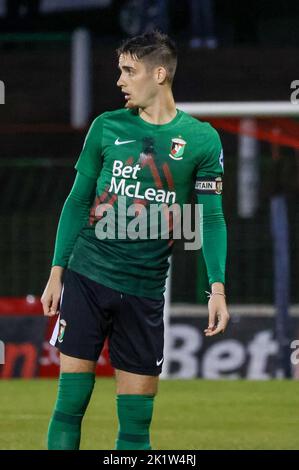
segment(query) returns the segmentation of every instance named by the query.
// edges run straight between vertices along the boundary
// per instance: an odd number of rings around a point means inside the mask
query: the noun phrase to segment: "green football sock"
[[[75,450],[79,449],[81,433],[81,422],[90,399],[93,390],[95,379],[94,373],[62,373],[59,380],[58,395],[53,415],[50,421],[48,432],[48,450]]]
[[[119,428],[116,443],[116,450],[151,450],[150,442],[149,429],[151,422],[153,411],[154,396],[150,395],[117,395],[117,408],[119,423]]]

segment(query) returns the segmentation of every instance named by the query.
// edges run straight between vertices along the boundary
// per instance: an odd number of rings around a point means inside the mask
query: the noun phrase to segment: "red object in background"
[[[0,297],[0,315],[41,315],[42,309],[42,305],[39,298],[35,296],[31,295],[27,295],[26,297]]]
[[[242,128],[242,134],[273,144],[299,149],[299,123],[295,119],[285,118],[267,118],[265,119],[261,118],[259,119],[255,119],[256,123],[255,129],[249,130],[246,132]],[[241,134],[240,125],[240,118],[232,118],[226,117],[224,118],[209,118],[208,120],[216,129],[220,129],[230,133],[237,134]]]
[[[8,378],[12,378],[14,375],[14,367],[17,360],[21,357],[24,359],[21,378],[31,378],[35,376],[35,372],[36,366],[38,360],[36,347],[30,343],[23,343],[19,344],[13,343],[8,343],[5,347],[5,363],[3,367],[1,377],[5,379]]]
[[[0,297],[0,315],[5,317],[14,316],[42,316],[43,312],[42,305],[39,297],[29,295],[25,297]],[[38,359],[39,367],[38,376],[43,377],[56,377],[59,373],[59,354],[57,349],[49,344],[50,339],[56,322],[58,317],[56,316],[48,319],[45,334],[45,338],[42,346],[42,353]],[[113,376],[114,372],[109,360],[108,345],[106,341],[101,355],[97,363],[96,371],[96,375],[105,376]],[[10,341],[9,345],[11,354],[6,355],[6,360],[16,360],[16,354],[12,354],[15,345],[20,355],[22,352],[22,345],[16,340],[15,344]],[[13,364],[6,363],[5,368],[7,372],[7,377],[11,376],[8,372],[13,369]],[[30,377],[30,365],[28,361],[24,363],[26,367],[26,377]],[[27,342],[23,349],[27,351],[31,344]],[[32,356],[32,360],[37,359]]]

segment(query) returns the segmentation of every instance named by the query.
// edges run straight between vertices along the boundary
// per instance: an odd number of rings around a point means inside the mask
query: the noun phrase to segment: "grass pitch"
[[[295,381],[219,381],[197,380],[169,380],[160,382],[159,393],[156,399],[151,434],[152,447],[157,450],[180,449],[299,449],[299,383]],[[45,449],[47,427],[56,397],[57,380],[37,379],[35,380],[2,380],[0,384],[0,449]],[[81,449],[113,449],[117,430],[117,424],[115,408],[115,385],[113,379],[99,378],[96,382],[93,396],[83,423],[82,432]]]

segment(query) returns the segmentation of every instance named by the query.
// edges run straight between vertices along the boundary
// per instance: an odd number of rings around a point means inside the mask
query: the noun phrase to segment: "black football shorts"
[[[64,278],[63,290],[60,305],[60,315],[56,323],[50,343],[55,346],[64,354],[77,358],[88,360],[97,361],[103,347],[106,338],[108,337],[110,361],[114,368],[138,374],[156,376],[161,373],[163,360],[164,332],[163,312],[164,306],[164,295],[159,300],[136,296],[120,292],[98,283],[72,270],[66,270]]]

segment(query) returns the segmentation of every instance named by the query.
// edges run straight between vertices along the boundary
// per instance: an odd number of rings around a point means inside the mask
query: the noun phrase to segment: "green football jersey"
[[[205,191],[217,191],[217,179],[223,172],[222,152],[220,139],[218,133],[210,124],[202,122],[179,110],[175,118],[167,124],[157,125],[144,121],[135,110],[122,109],[102,114],[94,120],[86,137],[83,148],[75,167],[83,175],[97,179],[95,201],[91,208],[89,221],[80,231],[68,263],[68,267],[95,281],[122,292],[152,298],[160,298],[164,291],[166,278],[169,265],[168,260],[173,244],[172,238],[166,239],[161,238],[161,220],[157,226],[158,236],[153,237],[145,236],[134,237],[128,236],[125,230],[134,218],[135,210],[140,214],[144,206],[148,217],[152,206],[158,207],[176,204],[181,207],[190,201],[195,185]],[[104,225],[98,226],[105,220],[115,221],[115,233],[106,227],[106,239],[98,234],[105,232]],[[127,210],[130,205],[134,209],[126,219],[119,218],[120,202]],[[109,211],[99,211],[99,207],[106,208],[108,204],[115,214],[104,219]],[[148,219],[147,233],[152,229],[152,220]]]

